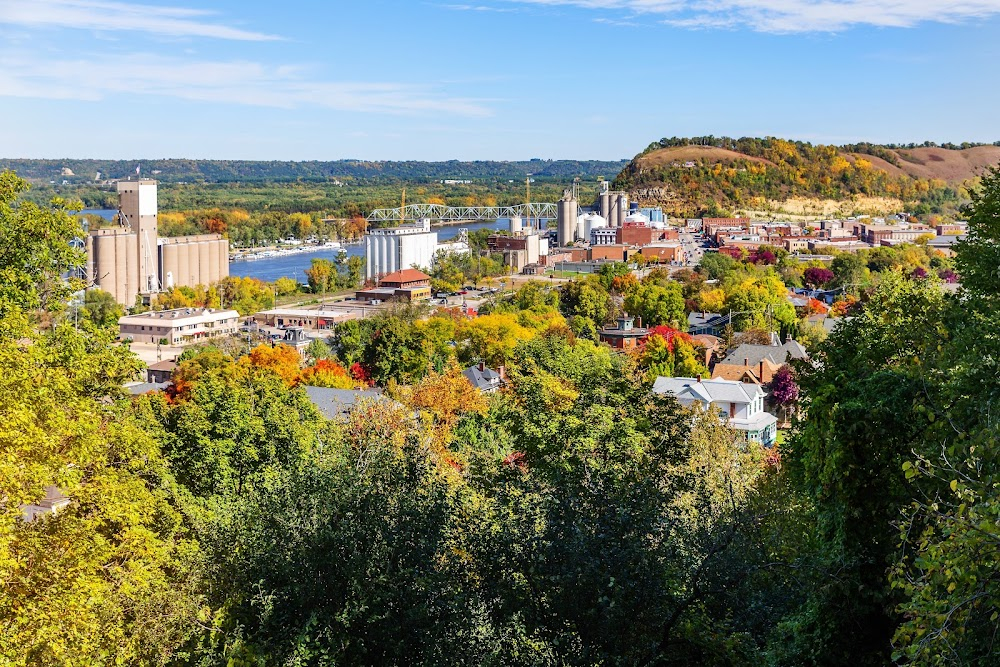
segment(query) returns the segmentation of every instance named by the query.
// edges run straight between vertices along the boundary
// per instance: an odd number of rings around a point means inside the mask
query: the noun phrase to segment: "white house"
[[[765,446],[772,446],[776,438],[776,417],[766,412],[763,406],[766,394],[760,385],[722,379],[678,378],[658,377],[653,386],[653,392],[659,394],[672,394],[684,406],[699,404],[706,409],[713,404],[723,418],[728,419],[729,425],[735,429],[745,432],[748,440],[759,442]]]

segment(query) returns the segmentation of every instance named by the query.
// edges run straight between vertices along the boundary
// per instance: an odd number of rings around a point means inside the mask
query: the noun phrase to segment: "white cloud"
[[[487,116],[491,113],[480,101],[449,96],[427,86],[386,82],[338,82],[309,80],[301,68],[289,66],[272,67],[253,62],[184,61],[139,55],[111,60],[41,60],[35,55],[0,55],[0,96],[34,98],[121,102],[137,95],[155,96],[196,101],[291,109],[314,107],[342,111],[393,114],[416,114],[439,113],[458,116]]]
[[[206,20],[212,13],[201,10],[178,7],[167,7],[99,0],[0,0],[0,24],[16,25],[30,27],[70,28],[104,31],[126,31],[143,32],[173,37],[200,37],[231,40],[252,41],[264,41],[280,39],[276,36],[227,26]]]
[[[657,18],[661,23],[688,28],[729,28],[745,26],[761,32],[778,33],[817,32],[836,32],[859,26],[892,27],[911,27],[926,22],[953,23],[990,17],[1000,13],[1000,0],[508,0],[520,4],[571,6],[592,10],[626,12],[634,16],[644,15]]]

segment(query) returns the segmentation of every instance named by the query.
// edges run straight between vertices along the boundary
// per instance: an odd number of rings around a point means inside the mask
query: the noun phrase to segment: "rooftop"
[[[381,278],[381,282],[395,282],[404,283],[422,281],[431,281],[430,276],[416,269],[409,268],[391,273]]]
[[[130,323],[139,322],[149,322],[167,319],[172,320],[199,319],[209,316],[216,318],[240,317],[237,310],[222,310],[203,308],[179,308],[170,310],[154,311],[133,315],[128,315],[120,318],[120,322]]]

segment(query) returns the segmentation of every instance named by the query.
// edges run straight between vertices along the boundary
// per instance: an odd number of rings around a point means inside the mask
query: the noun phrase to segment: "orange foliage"
[[[297,385],[301,381],[300,356],[295,349],[287,345],[281,344],[275,346],[263,345],[258,346],[246,357],[242,358],[239,362],[241,366],[265,369],[271,370],[281,377],[289,387]]]
[[[456,423],[462,413],[475,413],[484,414],[488,408],[482,395],[468,380],[456,366],[452,366],[442,374],[431,373],[413,388],[411,404],[415,407],[432,415],[435,422],[449,429]]]
[[[356,384],[345,367],[328,359],[320,359],[312,366],[308,367],[302,371],[301,378],[302,385],[343,389],[352,389]]]

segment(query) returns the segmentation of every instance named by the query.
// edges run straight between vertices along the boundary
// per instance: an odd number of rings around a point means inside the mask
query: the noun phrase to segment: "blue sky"
[[[0,157],[31,157],[313,159],[613,159],[630,157],[654,139],[677,135],[779,136],[816,142],[1000,141],[1000,0],[582,0],[362,1],[151,0],[0,0]]]

